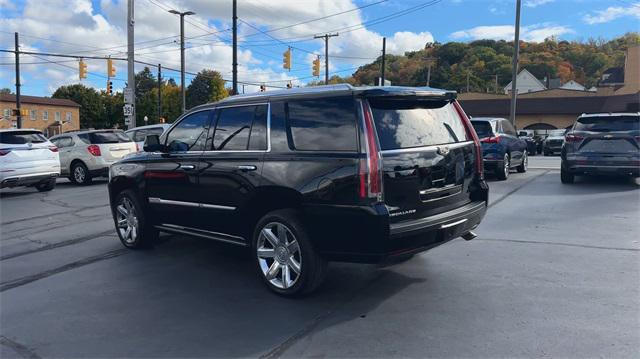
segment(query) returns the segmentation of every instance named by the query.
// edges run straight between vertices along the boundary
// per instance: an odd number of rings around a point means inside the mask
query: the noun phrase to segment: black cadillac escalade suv
[[[231,97],[216,103],[199,106],[184,114],[161,137],[148,135],[143,152],[130,156],[111,166],[109,186],[110,203],[118,235],[126,247],[137,248],[149,245],[161,231],[213,239],[249,248],[262,278],[270,289],[280,294],[292,295],[310,292],[321,283],[328,261],[375,263],[396,258],[405,258],[458,237],[471,239],[487,208],[488,188],[483,178],[482,153],[477,136],[452,92],[428,88],[382,87],[357,87],[338,85],[278,91]]]

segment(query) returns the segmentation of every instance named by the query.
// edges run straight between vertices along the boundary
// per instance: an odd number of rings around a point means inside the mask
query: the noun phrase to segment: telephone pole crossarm
[[[328,41],[330,37],[335,37],[339,36],[338,32],[333,34],[329,34],[319,35],[314,36],[314,39],[318,39],[320,38],[324,39],[325,43],[325,85],[327,85],[329,81],[329,62],[328,45]]]

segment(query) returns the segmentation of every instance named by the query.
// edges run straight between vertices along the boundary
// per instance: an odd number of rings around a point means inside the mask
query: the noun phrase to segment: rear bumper
[[[629,176],[640,177],[640,162],[638,158],[623,160],[607,160],[606,158],[601,160],[594,160],[593,158],[576,160],[574,159],[566,159],[562,161],[562,167],[564,170],[574,174],[601,175]]]
[[[34,185],[51,179],[59,176],[58,171],[53,173],[44,173],[27,175],[19,176],[8,176],[4,178],[0,184],[0,188],[2,188]]]

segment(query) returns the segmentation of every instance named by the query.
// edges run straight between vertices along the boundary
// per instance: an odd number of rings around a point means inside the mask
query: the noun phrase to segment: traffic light
[[[115,77],[116,75],[116,69],[113,63],[113,60],[111,59],[107,59],[107,71],[108,77]]]
[[[318,56],[316,60],[313,61],[313,76],[319,77],[320,75],[320,57]]]
[[[290,71],[291,69],[291,48],[288,48],[283,54],[283,68],[284,68]]]
[[[85,79],[87,76],[87,64],[82,60],[80,60],[79,65],[79,78],[81,79]]]
[[[107,81],[107,85],[106,89],[107,95],[112,95],[113,91],[113,85],[112,81],[108,80]]]

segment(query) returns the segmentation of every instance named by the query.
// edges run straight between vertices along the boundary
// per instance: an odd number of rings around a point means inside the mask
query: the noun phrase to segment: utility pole
[[[386,37],[383,37],[382,53],[381,66],[381,73],[380,86],[384,86],[385,80],[385,69],[386,65],[385,61],[386,55]]]
[[[128,0],[127,25],[127,36],[128,48],[127,52],[128,72],[127,90],[124,97],[125,103],[125,109],[129,108],[131,110],[125,112],[126,119],[125,122],[128,129],[134,128],[136,125],[135,102],[135,70],[134,66],[135,62],[134,55],[134,0]]]
[[[323,38],[325,42],[325,85],[328,85],[329,79],[329,66],[328,45],[328,41],[330,37],[335,37],[340,35],[336,32],[335,34],[331,34],[319,35],[314,36],[314,39]]]
[[[519,62],[519,42],[520,22],[520,18],[521,0],[517,0],[516,3],[515,35],[514,44],[514,53],[512,61],[512,88],[510,110],[510,116],[509,121],[515,126],[516,107],[517,93],[517,88],[516,84],[517,78],[517,74]]]
[[[435,58],[431,57],[429,57],[426,59],[427,65],[427,77],[426,86],[429,87],[430,85],[431,69],[432,67],[435,63]]]
[[[15,65],[16,81],[15,79],[16,92],[17,124],[17,128],[22,128],[21,102],[20,95],[20,90],[21,86],[20,79],[20,75],[19,52],[19,37],[18,32],[14,32],[15,38]]]
[[[232,87],[233,95],[238,95],[238,79],[237,68],[238,64],[237,59],[237,18],[238,20],[237,13],[237,0],[233,0],[232,5],[232,48],[233,46],[232,53]]]
[[[498,91],[498,74],[495,74],[495,92],[497,95]]]
[[[162,86],[162,81],[161,77],[162,73],[162,68],[161,64],[158,64],[157,71],[158,69],[157,78],[158,93],[157,102],[157,108],[158,115],[157,117],[159,122],[162,115],[162,94],[161,90]]]
[[[184,17],[190,15],[194,15],[195,13],[191,11],[181,12],[174,10],[169,10],[170,13],[175,14],[180,16],[180,42],[181,64],[181,87],[182,109],[183,114],[186,110],[185,82],[185,57],[184,52],[185,48],[184,43]]]
[[[466,80],[466,92],[469,93],[470,91],[470,71],[467,71]]]

